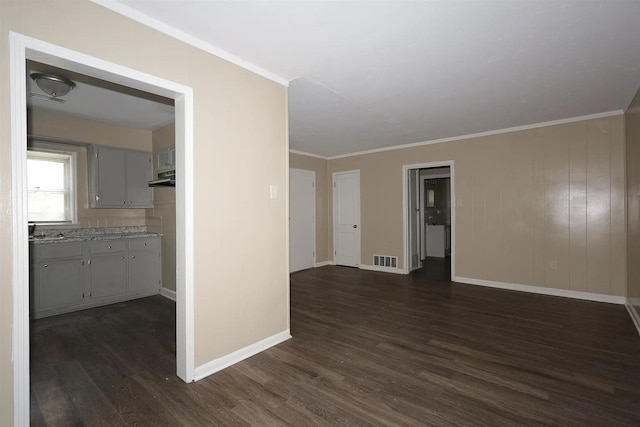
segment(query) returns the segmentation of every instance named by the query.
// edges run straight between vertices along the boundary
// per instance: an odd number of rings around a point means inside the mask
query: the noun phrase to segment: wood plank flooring
[[[506,291],[425,279],[424,271],[404,276],[328,266],[291,275],[291,340],[198,382],[186,385],[175,376],[175,303],[158,296],[35,321],[31,325],[32,362],[31,403],[32,425],[159,425],[163,426],[306,425],[462,425],[485,426],[519,425],[596,426],[640,426],[640,338],[623,306]]]

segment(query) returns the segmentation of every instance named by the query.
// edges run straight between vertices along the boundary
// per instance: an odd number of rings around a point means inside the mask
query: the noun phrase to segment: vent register
[[[373,265],[376,266],[393,268],[397,268],[397,256],[377,255],[373,255]]]

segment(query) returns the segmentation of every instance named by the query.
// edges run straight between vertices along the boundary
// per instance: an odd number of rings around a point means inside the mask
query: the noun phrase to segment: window
[[[75,182],[76,172],[76,153],[39,149],[27,151],[28,218],[29,222],[46,223],[67,223],[72,224],[77,223]]]

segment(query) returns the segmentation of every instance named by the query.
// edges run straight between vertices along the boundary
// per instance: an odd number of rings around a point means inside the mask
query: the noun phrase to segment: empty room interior
[[[8,0],[0,3],[0,409],[0,425],[256,425],[559,425],[640,425],[640,233],[640,4],[635,0],[322,1],[246,1],[75,0],[62,2]]]

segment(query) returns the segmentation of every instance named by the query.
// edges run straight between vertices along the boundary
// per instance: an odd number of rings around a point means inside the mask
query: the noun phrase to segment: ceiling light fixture
[[[40,89],[52,97],[59,97],[67,95],[76,85],[74,82],[64,77],[45,73],[32,73],[30,76]]]

